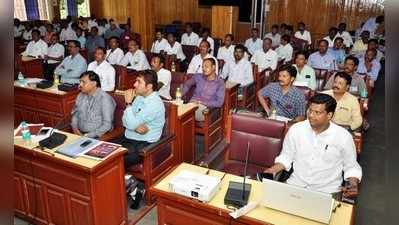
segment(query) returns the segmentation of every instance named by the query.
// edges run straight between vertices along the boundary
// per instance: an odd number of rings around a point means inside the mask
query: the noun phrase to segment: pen
[[[325,149],[326,151],[328,147],[328,143],[325,147]]]

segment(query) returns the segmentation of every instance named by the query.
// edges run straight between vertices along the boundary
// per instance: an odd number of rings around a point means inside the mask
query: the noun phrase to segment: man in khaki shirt
[[[335,76],[332,90],[328,90],[323,92],[333,97],[337,101],[337,105],[332,121],[335,123],[353,131],[361,127],[363,120],[360,109],[360,105],[356,97],[348,92],[348,90],[351,84],[352,79],[350,75],[344,72],[338,72]]]

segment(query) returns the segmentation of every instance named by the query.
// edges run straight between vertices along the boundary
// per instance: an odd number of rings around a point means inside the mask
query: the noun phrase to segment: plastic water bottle
[[[176,66],[175,61],[172,61],[171,67],[171,71],[174,72],[176,72]]]
[[[176,102],[179,106],[182,102],[182,98],[181,100],[182,96],[181,91],[180,92],[180,87],[178,87],[176,91],[176,95],[175,93],[176,98]]]
[[[29,144],[31,140],[31,135],[28,124],[24,121],[21,124],[21,128],[22,138],[24,141],[24,142]]]
[[[22,73],[20,71],[18,74],[18,82],[19,82],[21,86],[25,86],[25,79]]]
[[[276,119],[276,110],[277,112],[276,108],[273,107],[271,110],[270,120],[271,119]]]

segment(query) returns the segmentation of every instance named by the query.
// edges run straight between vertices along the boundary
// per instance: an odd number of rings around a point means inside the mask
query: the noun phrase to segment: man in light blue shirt
[[[375,49],[371,49],[367,50],[364,56],[364,57],[359,58],[359,65],[357,71],[358,74],[364,74],[370,76],[371,80],[370,81],[370,86],[374,88],[374,83],[378,78],[379,72],[381,68],[381,64],[380,63],[376,58],[376,54],[377,54]]]
[[[128,153],[125,157],[125,169],[140,162],[139,151],[150,144],[158,141],[161,137],[165,121],[165,107],[157,91],[158,81],[156,72],[152,70],[146,70],[138,76],[134,85],[134,89],[125,90],[125,101],[127,105],[122,118],[123,125],[126,129],[124,134],[119,141],[122,146],[128,149]]]
[[[309,57],[308,64],[314,69],[326,69],[330,71],[334,70],[334,66],[335,60],[333,56],[327,52],[328,46],[328,41],[324,39],[323,39],[319,41],[318,45],[319,51],[311,54]]]
[[[84,57],[80,55],[79,51],[80,49],[80,42],[75,40],[72,40],[68,41],[68,50],[70,55],[65,58],[60,65],[58,65],[54,72],[54,73],[59,75],[61,79],[61,82],[64,83],[79,84],[79,79],[81,74],[86,71],[87,67],[87,65],[86,61]]]
[[[344,43],[343,45],[344,41],[343,38],[339,37],[336,37],[334,41],[333,47],[328,49],[327,53],[333,56],[335,61],[334,66],[335,67],[334,69],[339,71],[343,71],[344,67],[344,62],[346,57],[345,50],[343,49]]]

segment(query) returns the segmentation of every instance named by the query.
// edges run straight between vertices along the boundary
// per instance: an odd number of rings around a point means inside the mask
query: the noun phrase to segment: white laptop
[[[329,224],[334,203],[334,200],[331,194],[324,193],[303,188],[267,179],[263,179],[264,191],[264,195],[261,204],[266,207],[278,210],[327,224]]]

